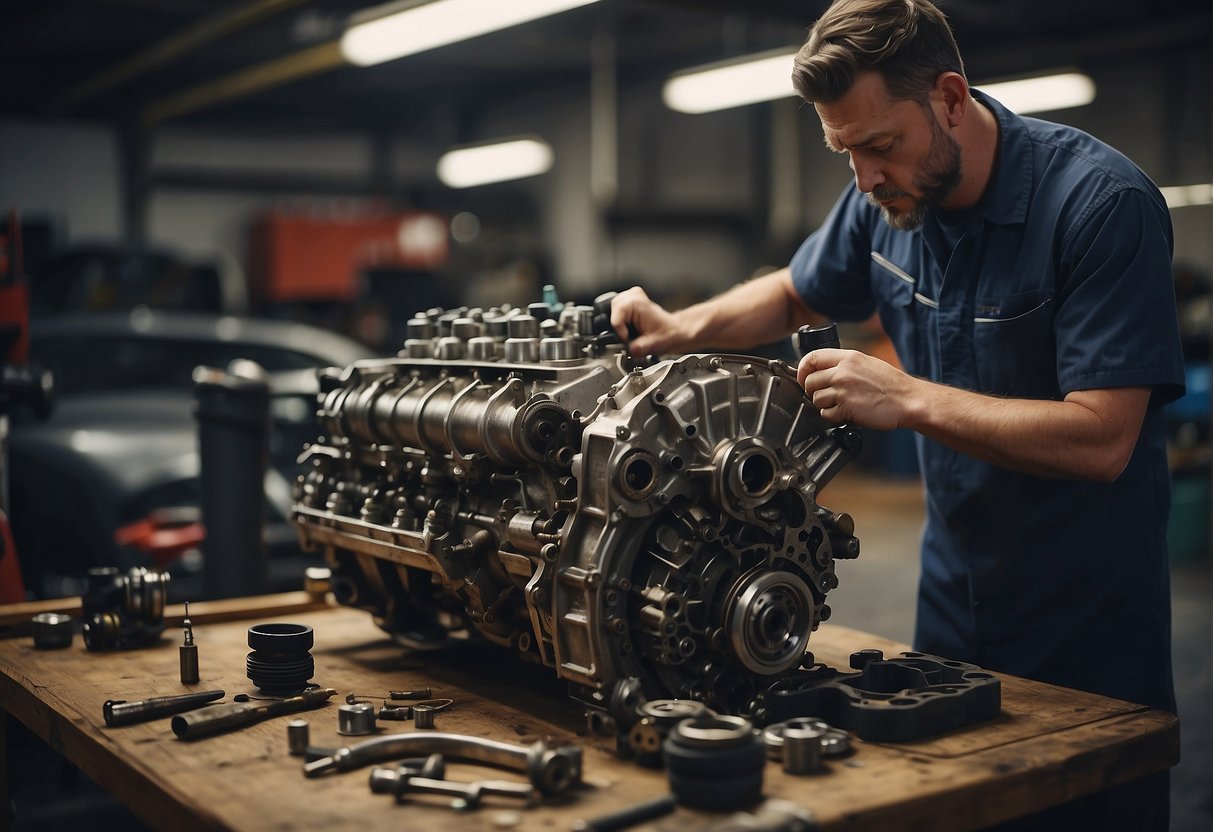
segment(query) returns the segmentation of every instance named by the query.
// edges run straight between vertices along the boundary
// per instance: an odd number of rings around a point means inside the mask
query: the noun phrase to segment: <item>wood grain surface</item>
[[[179,631],[170,628],[154,647],[111,653],[88,653],[78,635],[70,649],[37,651],[27,635],[0,639],[0,705],[156,828],[167,829],[301,830],[306,829],[569,830],[576,819],[591,818],[669,792],[664,773],[619,760],[610,751],[611,743],[586,734],[583,710],[549,668],[524,664],[508,651],[483,643],[435,652],[412,652],[394,643],[362,611],[324,606],[295,594],[276,607],[273,597],[190,607],[202,674],[198,685],[181,685],[178,672]],[[812,811],[824,830],[970,829],[1007,819],[1173,765],[1178,761],[1178,724],[1175,716],[1120,701],[1003,675],[1003,713],[994,721],[911,744],[856,743],[856,753],[813,776],[789,777],[773,762],[766,766],[763,796],[791,801]],[[454,811],[444,799],[426,795],[401,802],[368,790],[369,769],[305,779],[300,758],[287,755],[286,723],[294,717],[308,720],[313,745],[349,745],[336,731],[336,708],[347,692],[384,696],[388,690],[422,687],[456,702],[436,715],[436,729],[523,744],[542,738],[583,746],[584,783],[570,793],[526,809],[504,798],[488,799],[479,811]],[[114,729],[104,728],[101,705],[108,699],[134,699],[219,688],[228,694],[257,693],[245,675],[247,626],[274,621],[308,624],[315,630],[315,682],[341,694],[319,710],[269,720],[235,732],[189,742],[176,739],[166,719]],[[809,645],[819,660],[843,669],[854,650],[876,647],[891,657],[906,648],[880,638],[827,623]],[[669,832],[705,828],[716,817],[683,809],[641,828]],[[517,774],[456,762],[447,768],[450,780],[519,779]],[[415,730],[410,722],[380,722],[380,734]],[[0,620],[18,621],[17,611],[0,609]]]

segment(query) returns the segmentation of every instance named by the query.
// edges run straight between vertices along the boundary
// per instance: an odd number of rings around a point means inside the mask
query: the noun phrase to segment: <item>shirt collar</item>
[[[994,99],[974,88],[970,93],[979,102],[990,109],[998,121],[999,131],[998,153],[993,174],[979,203],[979,212],[994,224],[1012,224],[1025,222],[1034,176],[1030,134],[1023,120]]]

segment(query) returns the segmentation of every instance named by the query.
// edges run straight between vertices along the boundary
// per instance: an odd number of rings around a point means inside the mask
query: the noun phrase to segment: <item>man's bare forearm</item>
[[[1150,393],[1149,387],[1079,391],[1062,401],[997,398],[916,379],[900,424],[961,452],[1000,466],[1032,474],[1110,482],[1116,479],[1126,466],[1134,448]]]
[[[785,268],[738,285],[715,297],[673,313],[680,321],[680,330],[686,334],[686,342],[678,345],[684,353],[708,348],[739,349],[770,342],[793,331],[797,326],[817,318],[804,304],[793,289],[789,270]]]

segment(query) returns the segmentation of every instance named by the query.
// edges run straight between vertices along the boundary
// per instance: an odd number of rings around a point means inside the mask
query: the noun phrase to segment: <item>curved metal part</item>
[[[626,682],[639,698],[697,700],[722,713],[748,712],[757,695],[799,664],[813,632],[830,613],[825,596],[836,586],[835,559],[859,554],[851,516],[820,506],[817,494],[856,450],[854,435],[823,420],[785,363],[735,355],[690,355],[637,368],[619,344],[592,335],[592,307],[567,307],[541,322],[515,309],[430,311],[411,320],[405,357],[357,364],[326,386],[319,405],[325,436],[304,454],[314,467],[297,485],[294,517],[303,547],[325,553],[339,601],[365,609],[402,644],[444,644],[469,631],[554,669],[590,707],[607,711],[624,731],[639,718],[615,708],[615,690]],[[469,335],[469,359],[434,359],[436,340]]]
[[[855,732],[862,740],[882,742],[910,741],[998,717],[1001,707],[1001,684],[997,676],[975,665],[910,651],[886,660],[880,650],[868,650],[852,655],[852,665],[862,668],[859,673],[842,674],[827,668],[809,670],[782,679],[759,698],[759,710],[766,721],[779,722],[798,717],[820,717],[833,726]]]
[[[404,757],[440,754],[449,760],[458,759],[525,773],[533,786],[545,794],[558,794],[580,780],[582,756],[581,749],[575,746],[554,747],[540,741],[527,747],[468,735],[425,732],[382,736],[358,744],[337,749],[331,756],[304,764],[305,776],[314,777],[333,771],[350,771],[370,764]]]
[[[786,721],[769,725],[762,732],[768,758],[772,760],[782,760],[783,754],[785,732],[790,729],[819,731],[823,757],[844,757],[852,751],[850,736],[846,731],[832,727],[824,720],[806,717],[797,717]]]

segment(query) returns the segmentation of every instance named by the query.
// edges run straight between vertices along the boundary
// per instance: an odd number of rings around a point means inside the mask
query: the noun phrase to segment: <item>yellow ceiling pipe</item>
[[[99,73],[69,90],[54,102],[56,109],[63,110],[95,95],[167,64],[209,43],[309,0],[257,0],[231,11],[208,18]]]

